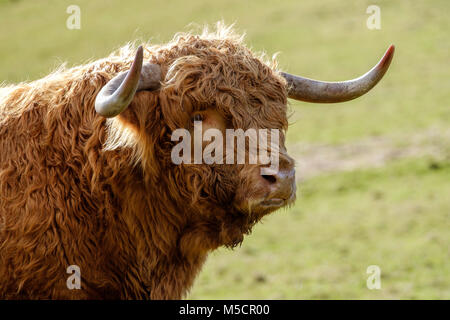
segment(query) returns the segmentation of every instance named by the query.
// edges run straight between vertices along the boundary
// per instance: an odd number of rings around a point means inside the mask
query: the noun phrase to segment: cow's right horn
[[[159,89],[161,78],[161,70],[158,64],[143,63],[143,50],[142,46],[139,46],[134,60],[129,71],[122,72],[109,81],[101,90],[98,94],[95,101],[95,108],[97,113],[105,117],[113,117],[118,115],[128,107],[137,91]]]

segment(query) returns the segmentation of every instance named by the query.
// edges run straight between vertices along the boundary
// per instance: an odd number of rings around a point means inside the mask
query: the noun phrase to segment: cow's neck
[[[202,241],[207,244],[203,248],[200,243],[202,235],[197,233],[197,228],[189,225],[185,219],[186,215],[179,213],[182,209],[174,207],[172,199],[167,199],[163,188],[154,185],[149,189],[142,185],[132,188],[120,188],[125,191],[121,198],[124,199],[121,205],[122,209],[115,228],[117,233],[123,233],[119,238],[116,234],[117,247],[124,250],[120,254],[127,256],[123,261],[129,264],[117,266],[127,277],[126,281],[133,281],[137,287],[133,298],[168,299],[178,299],[183,298],[192,285],[195,278],[204,262],[211,247],[207,241]],[[135,176],[132,180],[137,181]],[[123,228],[124,224],[128,228]]]

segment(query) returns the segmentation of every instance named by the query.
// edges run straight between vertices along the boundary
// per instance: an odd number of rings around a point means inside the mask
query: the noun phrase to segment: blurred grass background
[[[341,80],[361,75],[376,63],[390,43],[396,44],[396,53],[390,70],[378,86],[362,98],[338,105],[316,105],[291,101],[291,126],[288,132],[288,150],[306,171],[315,161],[302,163],[309,151],[301,153],[305,146],[312,150],[346,147],[350,152],[331,159],[325,151],[321,160],[332,162],[332,170],[319,170],[311,177],[299,171],[298,200],[294,206],[265,218],[239,248],[233,251],[222,249],[211,254],[188,298],[195,299],[235,298],[268,299],[367,299],[450,298],[450,117],[449,18],[450,1],[444,0],[389,1],[385,0],[343,1],[335,0],[313,1],[242,1],[232,0],[150,1],[0,0],[0,82],[9,83],[39,79],[64,62],[71,66],[102,57],[129,41],[140,39],[160,43],[170,40],[174,33],[195,28],[190,23],[212,25],[219,20],[236,24],[237,30],[247,34],[246,43],[256,51],[265,51],[270,55],[279,52],[280,67],[289,72],[323,80]],[[396,148],[386,151],[385,143],[377,143],[371,154],[384,156],[361,160],[354,166],[340,166],[340,161],[368,151],[352,147],[376,140],[391,142]],[[377,264],[381,269],[381,290],[369,290],[366,286],[366,267]],[[67,7],[73,3],[81,7],[81,30],[66,29]],[[366,7],[377,4],[381,9],[381,30],[368,30]],[[407,148],[414,143],[415,149]]]

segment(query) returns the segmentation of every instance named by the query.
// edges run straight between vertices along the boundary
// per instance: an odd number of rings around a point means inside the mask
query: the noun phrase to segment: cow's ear
[[[127,135],[131,133],[131,137],[126,136],[119,139],[127,142],[136,150],[135,158],[145,169],[149,176],[155,179],[159,176],[159,167],[157,157],[159,153],[157,149],[161,144],[159,140],[163,131],[164,123],[162,120],[159,96],[158,91],[141,91],[136,94],[128,108],[115,118],[120,122],[120,125],[125,127],[130,130],[119,131]]]
[[[157,91],[140,91],[142,92],[137,92],[132,101],[127,109],[117,116],[123,124],[131,127],[135,132],[139,134],[144,134],[149,132],[145,129],[149,127],[153,127],[154,123],[160,119],[159,97]]]

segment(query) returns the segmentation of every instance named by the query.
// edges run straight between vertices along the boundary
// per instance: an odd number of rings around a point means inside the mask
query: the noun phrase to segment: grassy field
[[[12,83],[40,78],[65,61],[70,66],[102,57],[129,41],[140,39],[160,43],[169,40],[176,33],[221,20],[236,24],[237,30],[247,33],[246,43],[256,51],[266,51],[270,56],[278,51],[281,68],[304,76],[326,80],[339,80],[360,76],[376,63],[390,43],[396,44],[396,54],[388,75],[375,89],[361,99],[338,105],[316,105],[292,102],[291,126],[288,133],[288,150],[301,162],[298,149],[303,145],[338,147],[376,139],[392,140],[400,148],[412,143],[411,137],[434,131],[436,142],[424,141],[424,147],[432,142],[437,151],[430,154],[411,152],[400,159],[392,155],[375,165],[363,163],[354,169],[320,173],[299,183],[298,199],[294,207],[273,214],[257,226],[241,247],[234,250],[219,250],[211,255],[188,298],[197,299],[231,298],[344,299],[428,298],[450,299],[450,145],[448,135],[450,120],[450,21],[447,16],[450,6],[448,0],[387,1],[342,1],[336,0],[314,1],[219,1],[191,0],[188,7],[185,1],[141,1],[0,0],[0,82]],[[81,30],[66,29],[66,7],[75,3],[81,7]],[[381,30],[368,30],[366,8],[373,3],[381,8]],[[378,265],[381,270],[381,290],[369,290],[366,286],[368,265]]]

